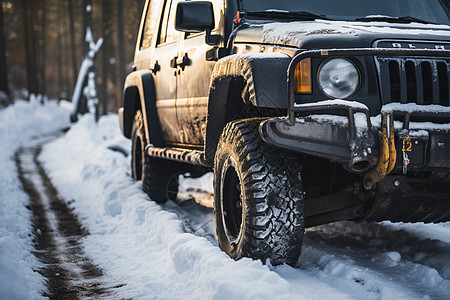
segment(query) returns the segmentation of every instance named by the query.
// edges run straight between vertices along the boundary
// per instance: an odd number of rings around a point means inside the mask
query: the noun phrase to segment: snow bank
[[[188,233],[183,230],[183,225],[175,213],[167,211],[174,204],[168,203],[165,208],[149,200],[147,195],[141,191],[140,182],[135,182],[130,176],[129,157],[125,158],[121,153],[109,150],[113,145],[129,149],[129,141],[122,137],[119,131],[117,115],[100,118],[98,126],[90,116],[84,117],[61,139],[47,146],[42,153],[41,158],[53,181],[65,199],[69,200],[86,225],[90,235],[84,239],[83,244],[87,253],[105,272],[108,285],[118,287],[114,290],[119,298],[198,299],[240,299],[273,298],[283,299],[304,298],[297,294],[293,294],[288,282],[259,261],[245,259],[235,262],[205,238]]]
[[[193,234],[185,225],[187,213],[171,201],[162,206],[150,201],[137,182],[130,177],[130,158],[110,149],[130,149],[130,141],[123,138],[120,132],[116,114],[100,118],[98,125],[91,116],[85,116],[62,138],[46,146],[40,158],[57,188],[78,214],[90,233],[83,241],[84,250],[104,271],[104,280],[116,297],[139,299],[394,299],[445,299],[450,293],[450,230],[448,223],[439,225],[378,223],[362,224],[343,222],[310,229],[306,235],[304,249],[296,268],[284,265],[275,267],[265,266],[261,262],[244,259],[234,262],[217,247],[217,241]],[[207,174],[206,182],[194,187],[210,191],[211,174]],[[204,220],[212,219],[211,211],[203,213]],[[214,227],[207,229],[210,236],[214,236]]]
[[[33,249],[32,245],[30,212],[26,207],[29,201],[27,195],[22,191],[21,183],[17,177],[17,171],[14,156],[17,149],[24,145],[33,137],[54,131],[66,125],[69,119],[67,106],[58,106],[57,102],[51,101],[42,106],[37,100],[29,102],[18,100],[14,104],[0,111],[0,238],[0,290],[2,299],[31,299],[42,298],[40,293],[43,289],[44,279],[35,271],[39,265],[38,260],[30,253]]]
[[[189,210],[170,202],[162,206],[150,201],[148,197],[130,176],[130,158],[123,155],[130,147],[130,142],[121,136],[116,114],[103,117],[96,124],[92,116],[86,115],[65,136],[46,146],[40,158],[62,196],[68,201],[90,233],[82,242],[85,251],[104,272],[105,287],[117,298],[149,299],[394,299],[447,299],[450,292],[450,223],[438,224],[423,224],[363,223],[341,222],[309,229],[306,234],[303,252],[295,268],[284,265],[275,267],[265,266],[260,262],[246,259],[235,262],[217,248],[211,210],[195,210],[196,215],[189,214]],[[14,160],[14,152],[33,137],[58,129],[67,124],[70,109],[49,102],[42,106],[36,102],[17,101],[14,105],[0,111],[0,242],[0,299],[40,299],[45,281],[35,270],[41,266],[33,255],[30,213],[25,207],[28,202],[27,196],[21,189]],[[211,192],[211,173],[200,181],[185,179],[182,184],[190,184],[191,188]],[[186,218],[199,218],[193,223]]]

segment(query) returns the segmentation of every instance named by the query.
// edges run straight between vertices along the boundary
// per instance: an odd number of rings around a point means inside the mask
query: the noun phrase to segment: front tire
[[[163,203],[169,200],[176,200],[178,192],[178,166],[174,162],[159,158],[150,157],[145,151],[145,148],[148,143],[145,134],[142,112],[138,110],[135,115],[131,134],[132,146],[131,168],[132,176],[135,180],[142,180],[142,185],[143,191],[147,193],[152,200],[159,203]]]
[[[303,202],[304,197],[300,173],[301,167],[299,159],[286,151],[269,147],[261,139],[258,132],[258,127],[261,120],[252,119],[231,122],[225,128],[221,136],[215,157],[214,170],[214,200],[217,234],[220,248],[235,260],[245,257],[260,259],[265,262],[268,258],[273,265],[285,263],[292,265],[296,263],[301,251],[304,231]]]

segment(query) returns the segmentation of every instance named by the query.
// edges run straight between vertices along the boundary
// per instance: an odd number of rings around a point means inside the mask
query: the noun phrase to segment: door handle
[[[177,68],[179,65],[184,71],[185,66],[190,65],[191,60],[188,57],[186,52],[184,55],[185,56],[177,57],[173,57],[170,62],[170,66],[173,68]]]
[[[173,68],[177,68],[177,57],[173,57],[170,61],[170,67]]]
[[[159,70],[160,72],[160,65],[159,65],[157,60],[156,59],[155,63],[150,64],[150,69],[153,74],[156,74]]]

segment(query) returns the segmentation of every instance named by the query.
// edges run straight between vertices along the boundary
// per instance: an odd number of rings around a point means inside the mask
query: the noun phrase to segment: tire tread
[[[245,187],[246,204],[249,212],[246,217],[246,231],[244,235],[244,245],[239,256],[247,256],[257,259],[261,259],[264,263],[268,258],[272,264],[279,264],[284,263],[295,264],[301,251],[304,231],[303,204],[304,197],[300,175],[301,165],[295,158],[291,159],[293,155],[286,151],[270,147],[260,139],[258,130],[261,119],[246,119],[229,123],[225,128],[220,139],[215,161],[215,173],[217,169],[217,162],[224,147],[232,148],[236,151],[243,176],[243,183]],[[219,183],[215,181],[215,186]]]

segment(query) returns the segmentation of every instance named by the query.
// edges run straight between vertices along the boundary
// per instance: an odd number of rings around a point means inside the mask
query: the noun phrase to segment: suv
[[[145,5],[135,51],[134,70],[126,79],[122,106],[119,111],[121,129],[124,135],[132,140],[132,177],[142,181],[143,190],[158,203],[176,199],[179,173],[197,177],[209,171],[214,171],[214,209],[219,246],[232,258],[250,257],[277,264],[295,264],[300,254],[305,228],[341,220],[411,222],[441,222],[450,220],[450,13],[448,1],[439,0],[363,0],[321,0],[311,1],[285,0],[216,0],[210,1],[148,0]]]

